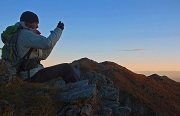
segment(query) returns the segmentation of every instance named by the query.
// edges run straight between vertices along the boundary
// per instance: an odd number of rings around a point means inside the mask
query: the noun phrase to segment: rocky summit
[[[0,70],[1,68],[0,75],[0,115],[9,116],[9,115],[16,116],[22,115],[53,116],[180,116],[180,83],[170,79],[166,76],[160,76],[156,74],[146,76],[142,74],[138,74],[131,71],[124,67],[117,64],[113,62],[107,61],[99,63],[90,59],[86,58],[81,58],[83,59],[76,60],[70,63],[76,73],[80,79],[78,82],[65,84],[61,77],[42,84],[34,83],[27,83],[21,80],[21,78],[16,75],[14,69],[7,63],[1,60]]]

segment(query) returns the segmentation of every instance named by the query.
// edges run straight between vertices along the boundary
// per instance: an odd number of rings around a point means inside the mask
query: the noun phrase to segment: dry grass
[[[16,77],[8,86],[5,84],[0,83],[0,115],[3,116],[28,116],[51,116],[56,115],[56,113],[60,104],[60,102],[58,98],[56,97],[60,94],[60,90],[57,88],[53,87],[45,88],[45,86],[44,84],[26,83],[22,81],[19,77]]]

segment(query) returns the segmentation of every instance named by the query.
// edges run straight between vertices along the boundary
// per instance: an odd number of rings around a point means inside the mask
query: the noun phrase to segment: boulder
[[[66,92],[62,92],[60,95],[60,100],[63,102],[67,102],[71,104],[74,104],[80,102],[78,101],[88,100],[95,96],[96,96],[97,92],[96,94],[96,85],[94,84],[89,85],[80,87],[74,88]]]

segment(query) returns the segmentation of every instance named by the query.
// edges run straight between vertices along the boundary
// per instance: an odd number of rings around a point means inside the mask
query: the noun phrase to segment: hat
[[[39,22],[38,16],[34,13],[29,11],[26,11],[22,13],[20,19],[20,21],[25,21],[23,22],[30,23]]]

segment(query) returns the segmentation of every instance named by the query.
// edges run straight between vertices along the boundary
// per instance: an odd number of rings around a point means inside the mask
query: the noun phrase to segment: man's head
[[[29,28],[34,28],[32,29],[38,28],[38,25],[39,21],[38,17],[35,13],[28,11],[26,11],[22,13],[20,17],[20,21],[24,21]]]

